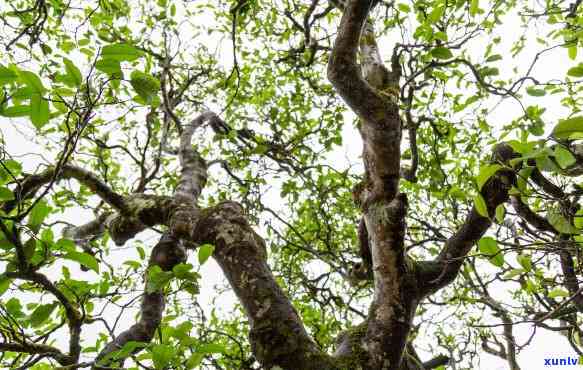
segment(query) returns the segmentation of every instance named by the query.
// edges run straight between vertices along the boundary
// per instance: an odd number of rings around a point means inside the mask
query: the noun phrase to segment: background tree
[[[3,149],[0,164],[0,260],[0,366],[15,369],[135,368],[300,369],[474,369],[486,352],[506,361],[510,369],[519,369],[517,354],[531,343],[532,337],[554,331],[563,334],[573,350],[581,356],[581,220],[579,175],[583,174],[583,117],[580,113],[582,64],[577,64],[583,18],[579,0],[535,2],[470,0],[396,1],[349,0],[192,2],[175,0],[137,1],[18,0],[1,2],[0,111]],[[219,273],[206,262],[211,255],[228,281],[209,290],[209,275]],[[517,325],[525,324],[532,336],[518,340]]]

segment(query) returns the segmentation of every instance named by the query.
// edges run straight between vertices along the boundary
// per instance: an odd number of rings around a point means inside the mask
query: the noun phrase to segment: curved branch
[[[0,352],[14,352],[32,354],[39,354],[53,358],[56,361],[61,365],[69,365],[75,363],[75,360],[71,357],[63,353],[58,349],[49,345],[27,342],[19,343],[10,342],[6,343],[0,343]]]
[[[146,291],[143,296],[141,306],[141,315],[139,321],[106,345],[98,355],[95,362],[94,370],[108,369],[114,364],[122,366],[126,357],[116,357],[115,352],[124,347],[127,343],[132,342],[149,343],[152,339],[156,330],[160,324],[165,306],[165,296],[163,288],[150,292],[147,287],[148,283],[148,279],[146,275],[145,280]],[[164,271],[171,271],[174,266],[186,260],[186,253],[178,241],[167,235],[163,235],[158,243],[153,249],[150,258],[148,267],[158,266]],[[141,350],[144,347],[138,347],[130,352],[135,353]]]
[[[56,168],[50,168],[39,174],[31,175],[20,181],[14,192],[15,199],[4,203],[3,210],[6,214],[10,212],[24,200],[31,199],[42,186],[51,182],[55,178],[58,180],[74,178],[82,184],[88,187],[91,191],[99,196],[104,201],[120,212],[124,213],[128,212],[127,206],[124,201],[124,197],[118,194],[102,181],[95,174],[80,167],[66,164],[61,167],[59,173],[55,174]]]
[[[298,314],[276,281],[266,261],[267,257],[264,240],[254,232],[243,213],[241,206],[232,202],[225,202],[202,212],[201,218],[194,231],[196,243],[209,243],[216,246],[213,256],[223,271],[244,309],[249,320],[251,345],[254,355],[264,368],[280,367],[284,369],[323,370],[335,368],[331,358],[321,351],[307,333]]]
[[[417,264],[421,296],[425,296],[440,289],[453,281],[457,275],[467,255],[475,244],[491,226],[496,207],[508,200],[508,193],[515,180],[515,172],[508,170],[500,170],[482,187],[481,194],[487,205],[489,217],[482,216],[474,206],[461,226],[446,242],[438,257],[432,261],[417,262]],[[501,163],[507,163],[517,155],[507,143],[497,144],[494,150],[494,160]]]
[[[32,271],[28,271],[26,272],[5,272],[5,276],[9,278],[14,278],[33,282],[39,285],[45,290],[51,293],[60,303],[63,307],[66,315],[70,333],[69,344],[69,355],[67,356],[70,361],[66,364],[74,363],[78,361],[81,351],[80,341],[81,329],[83,322],[83,318],[73,303],[66,297],[64,293],[59,290],[56,285],[52,282],[43,274]]]

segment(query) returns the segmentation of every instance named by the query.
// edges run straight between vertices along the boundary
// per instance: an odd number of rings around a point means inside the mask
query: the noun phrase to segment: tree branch
[[[43,274],[32,271],[27,271],[25,272],[5,272],[5,276],[9,278],[14,278],[24,280],[31,281],[41,286],[44,290],[49,292],[60,302],[64,309],[70,333],[69,344],[69,353],[68,358],[73,362],[69,362],[68,364],[77,362],[81,352],[80,341],[81,327],[83,323],[83,319],[73,302],[72,302]]]
[[[358,1],[351,0],[345,8],[338,31],[338,35],[331,53],[328,65],[328,78],[339,94],[361,120],[360,132],[363,139],[363,157],[365,164],[367,183],[365,188],[369,191],[363,194],[364,205],[375,199],[383,198],[390,201],[397,193],[400,170],[400,155],[401,123],[396,102],[389,99],[363,79],[360,68],[356,61],[357,52],[361,38],[361,33],[373,2],[369,0]],[[364,49],[368,51],[367,66],[371,66],[370,70],[378,72],[382,75],[386,75],[385,71],[375,55],[378,51],[373,36],[370,42],[363,41]],[[392,78],[393,83],[398,82],[398,78]]]
[[[286,369],[322,370],[335,368],[330,358],[320,350],[307,333],[296,311],[275,280],[266,260],[267,257],[264,240],[254,232],[243,213],[241,206],[232,202],[226,202],[209,209],[204,210],[194,232],[196,243],[209,243],[215,245],[214,257],[223,271],[244,309],[249,320],[251,345],[254,355],[264,368],[280,367]]]
[[[496,207],[508,200],[508,192],[515,181],[514,171],[501,169],[482,187],[481,194],[487,205],[489,217],[483,217],[474,206],[461,226],[446,242],[438,257],[434,261],[418,262],[417,264],[421,297],[436,291],[452,282],[457,275],[467,255],[475,244],[491,226]],[[517,155],[507,143],[497,144],[494,150],[493,161],[505,164]]]
[[[71,357],[63,353],[58,349],[54,347],[48,345],[28,342],[18,343],[10,342],[8,343],[0,343],[0,352],[15,352],[31,354],[41,354],[52,358],[56,361],[61,365],[68,365],[76,362],[72,357]]]
[[[137,323],[132,326],[127,330],[123,332],[106,345],[98,355],[95,362],[94,370],[104,370],[114,366],[122,366],[126,357],[116,357],[114,353],[124,347],[127,343],[131,341],[135,342],[148,343],[152,340],[156,330],[161,322],[165,305],[164,298],[165,296],[163,288],[150,292],[148,288],[148,278],[146,272],[145,281],[145,292],[142,298],[140,318]],[[149,262],[148,267],[158,266],[164,271],[171,271],[174,266],[186,260],[186,254],[179,241],[167,235],[163,235],[152,251]],[[144,347],[137,347],[131,352],[134,353],[139,351]]]
[[[51,182],[53,178],[60,180],[73,178],[89,188],[92,192],[98,195],[103,200],[117,210],[127,214],[128,210],[123,197],[112,190],[108,185],[103,182],[93,173],[82,168],[72,165],[64,165],[58,171],[60,172],[55,174],[56,168],[50,168],[39,174],[31,175],[20,181],[14,192],[15,199],[4,203],[3,210],[6,214],[10,212],[24,200],[32,198],[42,186]]]

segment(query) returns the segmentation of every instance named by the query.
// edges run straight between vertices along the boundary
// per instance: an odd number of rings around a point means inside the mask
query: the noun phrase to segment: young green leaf
[[[2,85],[14,82],[18,79],[18,75],[12,70],[2,65],[0,65],[0,85]]]
[[[531,258],[529,255],[523,254],[518,254],[516,257],[517,262],[521,265],[526,272],[527,272],[531,271],[532,267],[532,263]]]
[[[69,78],[77,87],[81,86],[82,82],[83,82],[82,77],[82,75],[79,69],[74,65],[72,61],[66,58],[63,58],[63,62],[65,66],[66,71]]]
[[[572,153],[567,149],[560,145],[557,145],[554,150],[555,158],[559,166],[564,169],[567,168],[572,165],[576,162],[576,159]]]
[[[0,201],[5,201],[14,199],[14,193],[9,189],[5,187],[0,187]]]
[[[577,133],[583,133],[583,116],[577,116],[563,120],[562,120],[555,126],[552,133],[556,138],[563,139],[568,139],[572,134]]]
[[[29,319],[32,327],[34,328],[38,327],[44,323],[50,316],[53,311],[57,306],[56,302],[55,303],[47,304],[39,305],[32,313]]]
[[[131,78],[130,82],[137,94],[149,104],[157,94],[160,89],[160,83],[157,79],[152,76],[140,71],[134,70],[131,74],[130,78]]]
[[[577,56],[577,46],[576,44],[568,47],[568,56],[571,60],[575,60]]]
[[[546,95],[546,91],[543,89],[537,89],[536,87],[532,87],[532,86],[526,89],[527,94],[531,96],[537,97],[541,97]]]
[[[28,71],[20,71],[19,74],[20,79],[23,83],[32,88],[34,92],[41,94],[46,90],[39,76],[32,72]]]
[[[156,369],[164,369],[169,364],[176,354],[176,350],[173,346],[165,344],[157,344],[152,347],[152,360],[154,364]]]
[[[442,47],[437,47],[431,50],[431,55],[436,58],[439,59],[449,59],[453,58],[453,55],[449,48]]]
[[[470,0],[470,3],[469,12],[471,16],[475,16],[477,13],[479,9],[479,0]]]
[[[474,197],[474,205],[478,214],[479,214],[484,217],[489,217],[487,206],[485,201],[481,194],[479,194]]]
[[[498,224],[502,224],[504,222],[506,211],[504,204],[501,204],[497,206],[495,210],[495,217]]]
[[[151,266],[148,270],[146,292],[151,293],[163,290],[166,286],[172,279],[174,275],[173,272],[168,271],[164,271],[158,266]]]
[[[99,59],[95,64],[95,68],[100,71],[105,73],[111,77],[121,79],[123,76],[120,62],[116,60],[110,59]]]
[[[573,77],[583,77],[583,66],[580,65],[575,67],[570,68],[567,72],[567,75]]]
[[[565,297],[569,297],[570,295],[566,290],[559,288],[555,288],[548,293],[548,297],[550,298]]]
[[[483,186],[498,170],[502,168],[502,166],[498,164],[490,164],[488,165],[482,166],[478,175],[476,178],[476,182],[478,186],[478,190],[481,190]]]
[[[34,206],[30,213],[28,217],[28,224],[30,228],[34,231],[38,231],[41,225],[50,212],[50,209],[46,201],[42,199]]]
[[[0,111],[0,115],[11,118],[30,116],[31,112],[31,108],[30,105],[15,105],[17,106],[12,106],[4,109]]]
[[[11,279],[10,279],[3,274],[1,274],[0,277],[0,296],[2,296],[9,288],[11,283]]]
[[[576,234],[580,232],[564,217],[559,208],[553,207],[548,209],[547,214],[547,219],[552,226],[560,233],[565,234]]]
[[[212,254],[214,251],[214,246],[210,244],[204,244],[199,247],[198,252],[198,258],[199,262],[201,265],[205,263]]]
[[[205,354],[196,352],[191,355],[191,357],[187,360],[186,364],[186,368],[189,369],[194,369],[198,367],[204,358]]]
[[[525,191],[527,187],[528,181],[535,167],[531,166],[527,166],[529,167],[525,167],[520,170],[517,176],[517,187],[520,192],[524,192]]]
[[[101,52],[102,59],[108,59],[120,62],[123,61],[133,61],[139,58],[145,54],[142,51],[128,44],[121,43],[119,44],[115,44],[104,46]]]
[[[99,273],[99,264],[96,258],[91,255],[87,253],[81,252],[71,251],[64,255],[64,258],[75,261],[88,268],[95,271],[97,273]]]
[[[494,238],[490,237],[482,237],[478,242],[479,251],[489,257],[489,261],[494,265],[498,267],[502,267],[504,263],[504,256],[501,252],[500,248],[498,246],[497,242]]]
[[[47,100],[42,97],[39,93],[34,93],[31,98],[30,113],[30,119],[34,126],[38,129],[42,128],[49,120],[49,104]]]

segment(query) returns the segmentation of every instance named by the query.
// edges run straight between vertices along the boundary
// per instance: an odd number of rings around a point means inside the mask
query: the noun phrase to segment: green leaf
[[[30,119],[34,126],[38,129],[42,128],[49,120],[49,105],[47,100],[43,98],[39,93],[34,93],[31,98],[30,115]]]
[[[536,165],[539,170],[542,171],[546,171],[556,173],[561,173],[560,169],[556,164],[549,156],[546,155],[535,158]]]
[[[50,316],[53,311],[57,306],[56,302],[55,303],[47,304],[37,306],[37,307],[32,313],[29,320],[32,327],[34,328],[38,327],[44,323]]]
[[[449,48],[442,47],[438,47],[431,50],[431,55],[436,58],[439,59],[449,59],[453,57],[453,55]]]
[[[483,186],[498,170],[502,168],[502,166],[498,164],[490,164],[488,165],[482,166],[478,175],[476,178],[476,182],[478,186],[478,190],[481,190]]]
[[[572,153],[567,149],[560,145],[557,145],[554,151],[555,159],[560,167],[564,169],[567,168],[572,165],[576,162],[576,159]]]
[[[488,256],[490,262],[494,265],[498,267],[502,267],[504,263],[504,256],[501,252],[500,248],[498,246],[497,242],[494,238],[490,237],[483,237],[478,241],[478,245],[480,252]]]
[[[568,47],[568,56],[571,60],[575,60],[577,56],[577,44]]]
[[[152,347],[152,360],[154,364],[156,369],[164,369],[171,361],[176,355],[176,351],[174,347],[170,345],[164,344],[157,344]]]
[[[31,238],[25,242],[23,246],[23,250],[26,261],[30,261],[33,256],[36,249],[37,244],[36,239],[32,238]]]
[[[70,260],[75,261],[88,268],[95,271],[97,273],[99,273],[99,264],[96,258],[89,254],[84,252],[71,251],[64,255],[64,258]]]
[[[505,279],[511,279],[524,273],[525,271],[522,269],[512,269],[502,277]]]
[[[192,264],[189,264],[181,263],[175,266],[174,266],[172,270],[176,278],[185,280],[194,281],[198,281],[199,275],[198,273],[194,272],[191,271],[193,267]]]
[[[198,252],[198,258],[199,262],[201,265],[205,263],[213,253],[214,251],[214,246],[210,244],[204,244],[199,247]]]
[[[504,222],[506,211],[504,204],[501,204],[497,206],[495,210],[495,217],[498,224],[502,224]]]
[[[538,89],[534,87],[531,86],[526,89],[527,94],[531,96],[540,97],[544,96],[546,95],[546,91],[542,89]]]
[[[495,54],[490,56],[486,59],[486,62],[492,62],[500,60],[502,60],[502,56],[499,54]]]
[[[489,217],[487,206],[485,201],[481,195],[482,194],[479,194],[474,197],[474,203],[476,210],[481,216],[485,217]]]
[[[197,347],[196,350],[198,352],[207,354],[212,353],[224,353],[228,352],[224,345],[215,343],[206,343],[208,344],[203,344]]]
[[[160,89],[160,82],[155,78],[145,73],[140,71],[134,70],[131,74],[130,78],[130,82],[137,94],[149,104],[157,94]]]
[[[577,133],[583,133],[583,116],[577,116],[563,120],[562,120],[555,126],[553,130],[552,135],[560,139],[568,139],[572,134]]]
[[[535,167],[531,166],[530,166],[522,168],[518,173],[517,178],[517,187],[520,192],[524,192],[526,189],[528,183],[528,179],[529,179]]]
[[[583,207],[576,212],[576,213],[573,220],[574,224],[574,226],[578,229],[583,229]]]
[[[555,288],[548,293],[548,297],[550,298],[565,297],[569,297],[570,295],[566,290],[559,288]]]
[[[480,75],[483,77],[483,78],[491,76],[495,76],[499,75],[499,69],[495,67],[485,67],[479,70]]]
[[[531,257],[528,255],[522,254],[518,254],[516,257],[517,262],[521,265],[526,272],[528,272],[532,270],[532,264]]]
[[[0,276],[0,296],[2,296],[9,288],[11,283],[11,279],[10,279],[3,274],[1,275]]]
[[[470,3],[469,12],[471,16],[475,16],[477,13],[479,9],[479,0],[470,0]]]
[[[0,65],[0,85],[2,85],[14,82],[18,79],[18,77],[17,73],[10,69],[2,65]]]
[[[6,201],[14,199],[14,193],[9,189],[5,187],[0,187],[0,201]]]
[[[191,357],[187,360],[186,367],[188,369],[193,369],[199,366],[202,361],[205,355],[201,353],[196,352],[191,355]]]
[[[154,265],[156,266],[151,266],[148,270],[148,276],[146,288],[147,292],[150,293],[163,290],[169,282],[170,282],[174,275],[171,271],[163,271],[160,266]]]
[[[547,219],[552,226],[560,233],[565,234],[575,234],[579,231],[566,219],[558,208],[552,206],[547,212]]]
[[[3,109],[0,113],[0,115],[11,118],[19,117],[30,116],[31,110],[31,109],[30,105],[15,105],[17,106],[13,106]]]
[[[72,61],[66,58],[63,58],[63,60],[67,74],[67,75],[74,83],[77,87],[81,86],[82,82],[83,82],[82,77],[82,75],[79,69],[74,65]]]
[[[409,13],[411,10],[410,6],[406,4],[402,3],[398,3],[397,6],[398,10],[405,13]]]
[[[50,209],[46,201],[42,199],[34,206],[30,213],[28,217],[28,224],[31,229],[35,232],[39,230],[40,226],[43,222],[50,212]]]
[[[105,73],[111,77],[120,79],[124,77],[123,76],[120,62],[112,59],[99,59],[95,64],[95,68],[100,71]]]
[[[123,347],[116,351],[112,352],[100,359],[98,364],[102,365],[106,364],[108,360],[113,359],[121,359],[125,358],[129,356],[139,348],[144,348],[149,344],[144,342],[132,341],[127,341]]]
[[[439,21],[443,15],[445,10],[445,5],[442,3],[438,2],[437,4],[429,14],[428,19],[431,23],[435,23]]]
[[[124,61],[133,61],[139,58],[145,54],[142,51],[128,44],[121,43],[119,44],[114,44],[103,47],[101,54],[102,58],[117,61],[119,62]]]
[[[583,66],[579,65],[580,66],[573,67],[568,70],[567,73],[568,76],[577,77],[583,77]]]
[[[35,73],[28,71],[20,71],[19,74],[21,81],[33,89],[34,92],[38,93],[42,93],[46,90],[43,85],[41,79]]]

